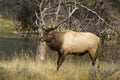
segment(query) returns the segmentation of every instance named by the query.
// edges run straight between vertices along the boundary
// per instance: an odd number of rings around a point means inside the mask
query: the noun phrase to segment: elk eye
[[[49,33],[45,32],[43,33],[46,35]]]
[[[51,35],[49,32],[47,35]]]

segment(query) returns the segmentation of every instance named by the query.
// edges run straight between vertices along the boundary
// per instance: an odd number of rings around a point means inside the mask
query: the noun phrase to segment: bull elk
[[[74,10],[73,8],[73,12],[72,10],[71,12],[68,17],[67,17],[63,20],[58,23],[56,23],[56,25],[52,27],[50,27],[45,24],[44,17],[44,13],[46,9],[41,12],[41,18],[39,20],[41,21],[41,25],[42,23],[44,27],[42,27],[44,31],[44,35],[40,38],[40,40],[45,41],[50,48],[58,52],[57,68],[57,70],[59,69],[65,59],[67,55],[71,54],[75,54],[82,55],[86,53],[88,53],[92,61],[93,66],[94,65],[96,60],[96,52],[100,42],[99,39],[99,37],[92,33],[88,32],[76,32],[69,30],[70,31],[60,32],[55,32],[56,27],[57,28],[63,23],[68,20],[71,16],[78,8],[76,6]],[[57,12],[59,12],[60,8],[59,10],[60,6],[59,6]]]
[[[98,47],[100,43],[99,37],[92,33],[88,32],[75,32],[70,30],[68,31],[63,32],[59,32],[51,31],[49,32],[43,36],[42,40],[46,41],[47,45],[52,49],[58,52],[57,68],[57,70],[59,69],[65,59],[66,56],[70,54],[75,54],[82,55],[88,53],[92,61],[92,65],[94,65],[96,60],[96,52]]]

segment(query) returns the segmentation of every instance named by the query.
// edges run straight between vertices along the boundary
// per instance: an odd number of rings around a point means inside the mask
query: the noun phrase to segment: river
[[[17,34],[10,33],[6,33],[0,32],[0,56],[12,56],[16,54],[24,53],[28,51],[35,52],[35,46],[36,40],[31,39],[21,38],[21,36]]]

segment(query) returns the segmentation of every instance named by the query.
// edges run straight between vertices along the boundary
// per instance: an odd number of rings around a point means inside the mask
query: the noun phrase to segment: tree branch
[[[61,4],[61,0],[59,2],[58,8],[56,12],[56,21],[58,21],[58,16],[60,9]]]
[[[120,36],[120,34],[115,28],[111,28],[113,27],[109,24],[100,16],[94,11],[91,9],[90,9],[87,7],[81,4],[80,5],[80,6],[86,9],[94,14],[99,18],[98,21],[99,23],[99,19],[103,21],[108,27],[109,28],[113,30]]]
[[[55,25],[54,28],[49,29],[48,31],[52,30],[56,30],[55,29],[59,27],[57,26],[59,26],[70,18],[73,14],[78,8],[79,7],[75,7],[71,13],[70,13],[68,17],[67,17],[63,20]]]
[[[91,12],[95,15],[102,21],[107,25],[107,27],[115,31],[118,35],[119,37],[120,35],[120,33],[108,23],[100,16],[99,17],[98,13],[91,9],[79,3],[76,3],[76,5],[86,9],[87,10]],[[67,4],[74,4],[74,2],[67,2]],[[98,24],[98,23],[97,22],[97,24]]]

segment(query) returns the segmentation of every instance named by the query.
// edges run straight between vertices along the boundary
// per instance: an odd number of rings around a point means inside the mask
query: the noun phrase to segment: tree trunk
[[[36,58],[37,62],[39,60],[43,60],[41,61],[45,60],[46,48],[46,42],[39,41],[39,43],[37,47],[37,53]]]
[[[37,42],[37,46],[36,57],[37,62],[39,60],[43,60],[41,61],[45,60],[46,48],[46,42],[45,41],[41,41],[40,39],[42,35],[43,37],[43,31],[40,27],[38,30]]]

